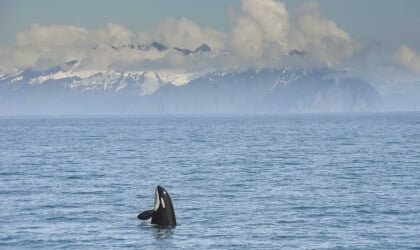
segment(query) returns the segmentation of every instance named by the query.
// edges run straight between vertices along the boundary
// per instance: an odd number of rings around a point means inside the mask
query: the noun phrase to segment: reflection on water
[[[174,117],[86,118],[18,118],[0,118],[0,249],[99,249],[103,248],[166,249],[413,249],[420,247],[420,150],[420,113],[394,114],[321,114],[245,117]],[[158,183],[169,189],[179,224],[175,229],[162,229],[150,225],[150,221],[141,221],[136,218],[139,212],[153,205],[153,192]]]
[[[139,227],[140,230],[145,231],[152,231],[153,233],[154,238],[157,240],[163,240],[171,238],[173,234],[174,227],[163,227],[155,225],[153,225],[148,222],[143,222]]]
[[[153,226],[153,234],[155,239],[158,240],[163,240],[171,238],[173,233],[173,228],[165,228],[161,227]]]

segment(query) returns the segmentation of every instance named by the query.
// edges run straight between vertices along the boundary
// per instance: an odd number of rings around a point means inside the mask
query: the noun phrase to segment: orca
[[[151,224],[156,225],[162,227],[176,227],[176,221],[174,209],[170,196],[166,189],[158,185],[155,191],[155,195],[154,208],[150,210],[146,210],[138,215],[137,218],[141,220],[146,220],[152,217]]]

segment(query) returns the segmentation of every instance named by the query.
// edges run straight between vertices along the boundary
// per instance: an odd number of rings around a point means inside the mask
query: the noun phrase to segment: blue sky
[[[341,67],[372,82],[381,91],[404,89],[408,92],[417,91],[420,97],[420,22],[420,1],[416,0],[395,1],[391,0],[353,0],[343,1],[329,0],[307,1],[299,0],[267,1],[232,0],[196,1],[188,0],[167,1],[161,0],[122,0],[118,1],[82,0],[65,1],[57,0],[27,1],[21,0],[0,0],[0,65],[2,70],[15,67],[45,67],[71,59],[82,60],[106,69],[118,65],[125,64],[126,70],[135,67],[184,68],[192,70],[198,67],[225,67],[238,65],[259,67],[270,65],[286,66],[291,63],[284,55],[288,50],[297,49],[306,51],[310,57],[310,63]],[[233,56],[229,59],[215,56],[206,59],[208,63],[197,66],[197,62],[187,62],[182,58],[176,58],[171,55],[147,55],[143,58],[134,58],[130,61],[128,54],[124,62],[119,61],[104,52],[100,58],[93,58],[88,50],[99,44],[145,43],[155,39],[171,46],[178,46],[193,49],[202,43],[208,43],[212,48],[231,51]],[[230,65],[222,65],[226,61]]]
[[[240,1],[233,0],[219,1],[168,1],[156,0],[138,1],[132,0],[110,1],[91,0],[91,1],[76,0],[72,1],[48,0],[36,1],[8,0],[10,1],[1,0],[0,3],[2,42],[13,42],[16,33],[29,28],[30,24],[35,23],[44,25],[55,24],[65,24],[83,27],[90,29],[94,29],[103,27],[110,23],[116,23],[124,25],[134,31],[138,31],[154,27],[164,19],[168,17],[173,17],[177,18],[185,16],[203,25],[206,25],[220,29],[224,29],[226,24],[226,8],[229,6],[240,7]]]
[[[227,15],[228,9],[239,11],[241,4],[239,0],[217,0],[213,1],[191,0],[179,0],[175,1],[159,0],[147,0],[139,1],[131,0],[111,1],[89,0],[91,1],[77,0],[70,1],[54,0],[31,1],[19,0],[0,0],[0,43],[13,43],[17,32],[27,29],[34,23],[45,25],[54,24],[65,24],[89,28],[100,28],[105,26],[109,23],[121,24],[133,31],[139,31],[152,28],[168,17],[186,17],[201,25],[223,30],[231,28]],[[341,27],[357,39],[366,42],[379,42],[386,46],[399,46],[402,42],[415,49],[420,49],[420,1],[416,0],[397,1],[393,0],[353,0],[349,1],[319,0],[320,11],[325,16],[333,20]],[[296,9],[304,0],[283,0],[289,10]]]

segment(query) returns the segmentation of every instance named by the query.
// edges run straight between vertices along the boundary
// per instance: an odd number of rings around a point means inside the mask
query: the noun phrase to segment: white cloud
[[[225,41],[225,34],[221,32],[208,28],[201,27],[197,24],[190,20],[186,18],[180,18],[179,20],[172,18],[168,18],[163,21],[152,34],[155,39],[164,43],[170,46],[185,48],[194,49],[201,45],[201,44],[206,43],[213,48],[223,48]]]
[[[100,29],[96,31],[91,32],[90,35],[91,42],[97,44],[105,44],[120,45],[124,45],[132,43],[133,41],[134,36],[132,32],[123,26],[122,25],[110,23],[105,29]]]
[[[25,46],[35,46],[40,48],[63,47],[67,47],[85,42],[87,38],[88,32],[86,29],[70,26],[62,25],[58,25],[42,26],[38,24],[33,24],[29,30],[18,33],[16,37],[16,44],[18,47]]]
[[[42,26],[34,23],[28,30],[20,32],[16,36],[16,44],[7,50],[3,48],[1,54],[0,64],[4,68],[10,70],[14,68],[28,68],[43,69],[62,64],[74,60],[82,61],[81,66],[84,69],[107,70],[116,65],[121,68],[141,60],[152,60],[163,57],[163,54],[154,49],[147,51],[138,51],[134,52],[128,49],[120,49],[117,51],[111,47],[116,46],[127,45],[135,43],[135,37],[131,31],[121,25],[115,24],[109,24],[104,28],[90,31],[86,29],[72,26],[60,25],[56,25]]]
[[[360,49],[360,45],[347,33],[338,27],[336,23],[324,17],[320,14],[319,7],[316,2],[306,2],[294,12],[289,13],[286,9],[283,3],[272,0],[258,1],[244,0],[242,6],[243,13],[239,17],[231,35],[231,50],[237,52],[240,56],[257,59],[264,60],[270,64],[283,62],[289,60],[286,56],[289,51],[296,49],[305,52],[309,58],[305,59],[312,62],[316,61],[330,65],[338,64],[347,58],[351,57],[356,51]],[[277,62],[273,59],[277,58]]]
[[[306,55],[300,63],[318,63],[332,65],[340,64],[361,47],[350,35],[340,28],[333,21],[321,16],[317,3],[308,1],[295,11],[289,12],[283,3],[272,0],[243,0],[241,12],[236,15],[230,15],[234,22],[232,32],[223,32],[201,26],[186,18],[175,19],[171,18],[166,19],[153,30],[136,34],[121,25],[111,24],[104,28],[96,30],[88,30],[83,28],[63,25],[55,25],[43,26],[35,24],[28,29],[17,34],[15,47],[8,49],[0,49],[0,64],[2,68],[30,67],[35,68],[46,68],[74,60],[82,61],[81,65],[82,69],[100,69],[104,70],[115,69],[134,69],[151,68],[166,69],[181,68],[194,70],[213,69],[211,68],[282,66],[295,63],[301,59],[288,57],[288,52],[295,49],[305,51]],[[171,50],[162,52],[152,49],[146,52],[137,50],[123,49],[116,50],[111,47],[132,44],[142,44],[154,41],[158,41],[170,47],[176,47],[194,49],[206,42],[214,51],[202,55],[184,56]]]
[[[20,32],[16,36],[16,43],[13,49],[9,49],[7,61],[0,62],[5,64],[10,67],[16,66],[25,67],[49,66],[53,64],[82,58],[85,49],[88,44],[88,32],[86,29],[70,26],[60,25],[42,26],[34,23],[29,30]]]
[[[395,61],[400,64],[410,69],[415,71],[420,72],[420,55],[416,53],[416,52],[405,45],[402,45],[396,52],[394,56]]]
[[[286,9],[283,3],[277,2],[271,0],[263,1],[244,0],[242,3],[242,15],[238,17],[236,24],[230,36],[230,49],[239,55],[248,58],[259,58],[263,56],[268,48],[275,45],[279,48],[288,49],[283,47],[287,45],[286,38],[289,26],[289,17]]]
[[[305,3],[299,7],[293,20],[293,26],[290,30],[290,44],[296,46],[298,49],[306,51],[318,60],[325,62],[330,65],[339,63],[343,60],[351,56],[361,48],[360,44],[356,41],[346,32],[342,29],[338,27],[336,23],[322,16],[317,3],[311,1]]]

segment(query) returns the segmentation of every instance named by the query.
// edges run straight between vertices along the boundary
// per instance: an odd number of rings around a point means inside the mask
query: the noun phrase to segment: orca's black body
[[[152,217],[151,223],[158,226],[167,227],[176,227],[176,221],[174,209],[171,199],[168,192],[162,187],[158,185],[155,192],[155,201],[153,210],[148,210],[141,213],[136,217],[141,220],[146,220]]]

